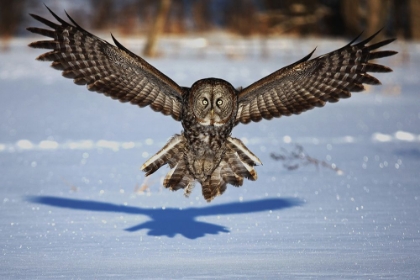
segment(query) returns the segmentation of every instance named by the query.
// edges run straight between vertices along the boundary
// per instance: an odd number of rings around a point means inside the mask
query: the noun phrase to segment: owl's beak
[[[214,125],[215,120],[214,115],[214,109],[211,109],[210,114],[210,125]]]

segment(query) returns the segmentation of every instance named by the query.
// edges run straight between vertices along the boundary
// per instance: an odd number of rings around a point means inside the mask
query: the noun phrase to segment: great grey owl
[[[342,48],[310,60],[312,52],[300,60],[265,77],[243,89],[236,89],[228,82],[222,79],[210,78],[197,81],[189,88],[180,86],[148,63],[124,47],[112,36],[115,46],[97,37],[80,27],[69,15],[70,24],[49,10],[59,24],[54,23],[37,15],[30,15],[53,30],[30,27],[28,31],[52,38],[51,40],[33,42],[28,46],[36,48],[52,49],[36,58],[45,61],[52,61],[52,67],[61,71],[64,77],[74,79],[74,83],[87,86],[88,90],[102,93],[115,99],[144,107],[149,105],[155,111],[171,116],[177,121],[181,121],[184,131],[172,137],[163,148],[143,164],[141,168],[148,176],[167,163],[172,168],[163,181],[164,186],[172,190],[184,189],[186,196],[190,193],[196,180],[201,184],[204,198],[210,202],[214,197],[223,193],[227,184],[241,187],[244,178],[256,181],[257,177],[254,166],[262,163],[239,139],[231,137],[231,131],[238,124],[301,113],[314,107],[322,107],[327,102],[336,102],[341,98],[349,98],[351,91],[362,91],[365,84],[378,85],[380,81],[366,72],[391,72],[390,68],[369,62],[371,60],[394,55],[396,51],[373,51],[392,42],[393,38],[370,45],[366,45],[377,33],[361,42],[354,43],[357,38]]]

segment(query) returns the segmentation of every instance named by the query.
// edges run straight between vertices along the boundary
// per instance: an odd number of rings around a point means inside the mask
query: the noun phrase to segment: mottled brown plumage
[[[390,68],[370,62],[371,60],[394,55],[394,51],[373,51],[392,42],[393,38],[369,46],[365,45],[378,33],[354,45],[357,38],[342,48],[325,55],[309,60],[313,52],[302,59],[267,76],[243,89],[237,90],[228,81],[212,78],[199,80],[189,88],[180,86],[142,59],[128,50],[113,37],[116,47],[83,29],[68,15],[71,25],[50,11],[59,24],[54,23],[36,15],[30,15],[53,30],[30,27],[29,31],[52,38],[52,40],[32,42],[30,47],[52,49],[38,57],[39,60],[52,61],[52,67],[61,71],[64,77],[72,78],[77,85],[86,85],[89,90],[99,92],[116,99],[143,107],[148,106],[181,122],[184,129],[182,133],[171,138],[161,150],[143,164],[141,168],[148,176],[167,163],[171,169],[164,179],[163,185],[172,190],[184,189],[186,196],[190,194],[196,180],[201,184],[204,198],[209,201],[226,190],[227,184],[241,187],[244,178],[256,181],[257,177],[254,167],[262,162],[239,140],[230,136],[233,128],[238,124],[301,113],[314,107],[322,107],[328,102],[336,102],[341,98],[350,97],[350,92],[364,90],[363,84],[381,84],[378,80],[366,72],[391,72]]]

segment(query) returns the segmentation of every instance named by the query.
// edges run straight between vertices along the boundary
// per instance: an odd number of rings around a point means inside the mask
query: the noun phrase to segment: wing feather
[[[328,102],[336,102],[343,98],[351,97],[351,92],[356,92],[364,90],[363,84],[377,85],[381,82],[367,72],[378,72],[383,73],[392,71],[389,67],[371,62],[371,60],[396,55],[395,51],[373,51],[394,41],[394,39],[389,39],[366,46],[380,31],[379,31],[368,38],[358,43],[354,43],[360,35],[345,46],[325,55],[309,60],[314,51],[300,60],[269,75],[241,90],[238,96],[238,113],[236,117],[236,123],[248,123],[252,121],[258,122],[262,119],[270,119],[274,117],[288,116],[292,114],[298,114],[316,107],[322,107]]]
[[[63,76],[74,80],[74,84],[85,85],[91,91],[96,91],[122,102],[128,102],[143,107],[150,105],[152,109],[166,115],[170,115],[177,120],[181,119],[182,97],[184,89],[179,86],[175,82],[126,48],[111,35],[116,47],[90,33],[81,27],[66,13],[70,23],[60,18],[47,7],[51,14],[60,24],[55,23],[37,15],[31,14],[33,18],[53,29],[51,30],[33,27],[28,28],[28,31],[52,38],[52,40],[44,40],[31,43],[29,47],[48,49],[52,50],[41,55],[36,59],[44,61],[52,61],[52,67],[61,71]]]

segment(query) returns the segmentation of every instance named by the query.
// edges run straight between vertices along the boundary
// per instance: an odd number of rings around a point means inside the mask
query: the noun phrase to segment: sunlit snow
[[[170,137],[182,131],[182,124],[149,109],[121,103],[78,86],[45,63],[34,60],[42,51],[26,47],[32,39],[12,39],[11,51],[0,53],[0,84],[2,100],[0,104],[0,237],[1,243],[0,278],[5,279],[116,279],[240,278],[251,279],[417,279],[419,274],[420,253],[420,99],[419,95],[420,45],[413,43],[393,43],[386,49],[396,49],[401,54],[377,61],[393,67],[394,73],[374,74],[383,84],[364,93],[354,93],[351,98],[294,116],[234,127],[232,136],[242,140],[264,163],[256,167],[258,181],[245,181],[242,187],[229,186],[225,193],[209,204],[203,198],[198,184],[188,199],[181,191],[173,192],[162,187],[163,178],[170,168],[163,167],[148,178],[139,170],[144,161],[158,152]],[[347,40],[271,38],[262,44],[259,38],[246,39],[215,36],[195,39],[164,38],[158,42],[163,57],[148,61],[182,86],[189,86],[198,79],[209,77],[226,78],[236,87],[246,86],[272,72],[301,58],[317,46],[316,56],[345,45]],[[286,169],[283,162],[274,160],[270,154],[293,150],[297,143],[314,159],[325,162],[327,167],[302,164],[291,170]],[[121,42],[138,54],[144,41],[133,38],[122,38]]]

